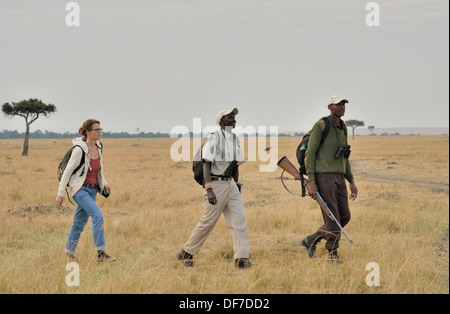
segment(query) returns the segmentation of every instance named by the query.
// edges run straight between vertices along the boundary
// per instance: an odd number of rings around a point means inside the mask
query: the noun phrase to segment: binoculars
[[[351,151],[351,146],[349,145],[345,145],[341,147],[340,147],[335,156],[335,158],[338,158],[343,157],[348,159],[350,155]]]

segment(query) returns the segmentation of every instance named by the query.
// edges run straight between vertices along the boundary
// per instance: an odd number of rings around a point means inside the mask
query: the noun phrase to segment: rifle
[[[279,160],[277,164],[280,168],[287,172],[293,176],[295,180],[301,180],[302,186],[302,191],[304,188],[304,180],[302,180],[302,176],[292,163],[290,162],[286,156],[284,156]],[[347,235],[340,224],[335,217],[332,212],[328,207],[326,203],[321,196],[319,192],[316,192],[316,200],[322,210],[331,220],[335,222],[351,244],[353,245],[353,241]],[[284,182],[282,182],[287,191],[293,194],[295,193],[290,192],[284,184]]]

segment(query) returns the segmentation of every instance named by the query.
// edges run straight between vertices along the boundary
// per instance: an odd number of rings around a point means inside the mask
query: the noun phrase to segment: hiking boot
[[[317,258],[316,249],[316,244],[320,242],[322,238],[318,235],[318,232],[315,233],[310,235],[306,237],[301,240],[301,244],[307,249],[308,255],[311,258]]]
[[[194,266],[193,255],[188,253],[182,249],[176,254],[177,259],[182,262],[182,264],[186,267],[192,267]]]
[[[252,265],[248,258],[238,258],[236,259],[235,260],[235,266],[240,269],[250,268]]]
[[[337,250],[329,250],[329,257],[328,261],[329,263],[333,263],[337,265],[341,265],[342,263],[337,252]]]
[[[75,254],[70,253],[66,253],[66,260],[69,262],[74,262],[79,263],[78,259],[73,255]]]
[[[101,262],[101,263],[105,262],[106,263],[113,262],[117,259],[114,257],[112,257],[107,254],[106,253],[105,251],[101,250],[99,250],[98,253],[98,257],[97,262]]]

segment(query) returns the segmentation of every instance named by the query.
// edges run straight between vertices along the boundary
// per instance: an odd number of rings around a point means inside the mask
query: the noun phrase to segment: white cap
[[[335,104],[337,104],[343,101],[346,103],[350,102],[347,99],[338,97],[339,96],[335,95],[331,97],[330,98],[328,102],[328,105]]]
[[[220,124],[220,122],[223,116],[225,116],[231,113],[234,113],[232,114],[236,115],[238,114],[238,110],[237,108],[233,108],[233,109],[224,110],[220,111],[216,117],[216,122],[219,126]]]

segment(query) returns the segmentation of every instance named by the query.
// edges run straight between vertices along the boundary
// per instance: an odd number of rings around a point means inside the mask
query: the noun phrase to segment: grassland
[[[193,179],[190,162],[173,162],[168,152],[174,139],[104,140],[105,175],[113,190],[109,199],[98,197],[98,203],[105,216],[107,251],[119,259],[113,264],[96,264],[90,221],[83,232],[77,251],[80,269],[80,286],[68,287],[65,281],[67,274],[64,249],[75,209],[66,199],[60,211],[53,206],[57,189],[56,168],[64,153],[71,145],[71,140],[31,140],[29,157],[21,157],[21,140],[0,140],[0,293],[259,293],[348,293],[352,294],[403,293],[448,293],[449,163],[449,136],[398,136],[376,137],[362,136],[349,141],[352,146],[352,161],[359,191],[359,198],[351,203],[352,220],[345,229],[355,243],[352,247],[343,237],[340,252],[344,265],[338,266],[328,264],[323,243],[318,246],[319,259],[311,261],[299,243],[301,238],[313,232],[322,223],[318,206],[309,198],[302,198],[287,193],[280,183],[280,171],[259,173],[260,162],[246,162],[240,169],[240,180],[245,186],[243,191],[254,267],[248,270],[238,270],[234,268],[231,232],[222,217],[196,258],[197,267],[186,269],[174,256],[189,236],[203,212],[201,188]],[[294,161],[298,138],[280,138],[278,148],[280,157],[285,155]],[[380,267],[380,286],[366,286],[366,264],[376,262]],[[288,179],[289,188],[299,189],[299,183]]]

